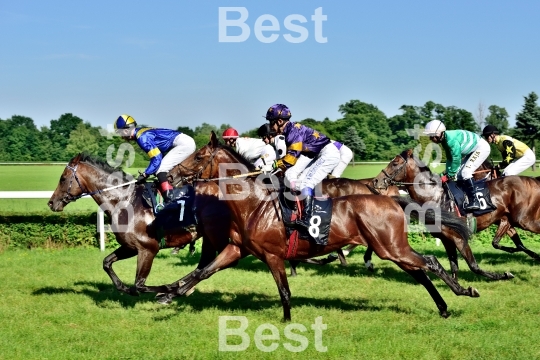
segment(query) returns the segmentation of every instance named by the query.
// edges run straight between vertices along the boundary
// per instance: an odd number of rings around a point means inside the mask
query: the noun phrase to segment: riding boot
[[[165,205],[173,201],[174,200],[174,196],[173,192],[174,188],[167,180],[160,183],[160,191],[162,195],[163,199],[163,204]]]
[[[468,211],[472,211],[480,209],[480,204],[476,195],[476,187],[472,178],[464,180],[465,184],[465,190],[468,200],[468,204],[464,205],[464,209]]]
[[[305,196],[303,200],[303,207],[302,211],[301,218],[296,220],[295,224],[297,227],[301,227],[306,229],[307,230],[309,228],[310,224],[310,220],[312,215],[313,209],[313,194],[309,193],[308,194],[304,194],[304,190],[303,193]]]

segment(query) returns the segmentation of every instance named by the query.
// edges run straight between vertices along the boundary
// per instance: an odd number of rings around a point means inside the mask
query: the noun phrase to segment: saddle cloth
[[[474,211],[471,213],[475,216],[479,216],[490,212],[496,209],[491,200],[490,193],[488,188],[486,184],[486,179],[481,179],[483,180],[475,181],[476,188],[477,190],[476,194],[478,198],[480,205],[480,209]],[[446,183],[453,196],[456,205],[458,209],[461,214],[466,214],[471,212],[464,209],[464,204],[466,197],[464,192],[459,185],[460,181],[456,182],[454,181],[450,181]]]
[[[285,193],[280,190],[279,199],[283,221],[286,231],[287,237],[290,242],[292,238],[299,237],[300,239],[312,241],[318,245],[327,245],[330,228],[332,213],[333,202],[331,198],[314,198],[313,211],[312,216],[309,222],[310,226],[307,230],[303,229],[298,230],[295,224],[295,220],[300,216],[302,209],[297,209],[296,202],[286,198]],[[300,201],[298,203],[301,207],[302,202]]]
[[[158,194],[156,186],[151,183],[146,183],[143,197],[148,205],[153,208],[155,217],[154,224],[158,227],[164,230],[174,229],[182,227],[186,227],[197,224],[197,219],[195,213],[195,189],[190,185],[185,185],[180,188],[174,188],[173,192],[174,196],[174,200],[164,206],[157,201],[156,198]]]

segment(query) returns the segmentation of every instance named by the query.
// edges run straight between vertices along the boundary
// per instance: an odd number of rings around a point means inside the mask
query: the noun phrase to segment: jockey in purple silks
[[[308,229],[313,210],[314,188],[333,171],[340,161],[340,153],[341,143],[332,141],[322,133],[298,123],[290,122],[291,113],[288,107],[282,104],[275,104],[269,108],[265,117],[269,120],[272,130],[279,134],[284,135],[287,148],[285,156],[281,159],[276,161],[276,167],[280,168],[285,171],[285,177],[289,182],[291,190],[300,191],[303,196],[303,207],[301,219],[296,221],[296,225]]]

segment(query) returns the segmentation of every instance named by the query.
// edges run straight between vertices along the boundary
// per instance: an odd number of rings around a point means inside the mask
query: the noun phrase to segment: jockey
[[[438,120],[432,120],[427,123],[425,127],[424,134],[428,135],[432,142],[442,145],[447,157],[446,166],[446,173],[440,178],[444,182],[453,179],[459,179],[464,181],[465,185],[465,190],[468,200],[464,208],[472,211],[480,208],[480,204],[476,194],[477,190],[473,178],[473,172],[486,160],[490,153],[490,146],[485,140],[475,133],[465,130],[447,130],[444,124]]]
[[[271,171],[273,162],[276,158],[275,152],[271,145],[269,145],[260,139],[243,137],[239,137],[238,132],[233,128],[228,128],[223,132],[222,137],[227,145],[232,147],[242,156],[254,164],[254,166],[264,171]]]
[[[299,190],[304,197],[303,201],[304,205],[301,218],[296,221],[297,226],[308,228],[313,209],[314,188],[340,163],[340,154],[339,150],[342,144],[338,142],[331,142],[329,138],[315,130],[300,124],[290,121],[291,113],[287,106],[280,104],[275,104],[269,108],[265,116],[270,122],[271,128],[278,134],[284,135],[287,147],[287,151],[284,157],[276,162],[276,166],[285,171],[285,178],[289,181],[291,190]]]
[[[500,168],[504,169],[502,176],[517,175],[529,167],[533,166],[536,161],[535,153],[524,143],[507,135],[500,135],[499,130],[493,125],[487,125],[483,130],[483,137],[490,143],[494,143],[502,154],[503,160],[500,165]]]
[[[284,157],[286,153],[285,135],[278,135],[270,129],[270,124],[263,124],[258,130],[258,136],[262,138],[265,143],[273,145],[276,150],[276,158],[280,159]],[[343,143],[340,149],[340,162],[328,176],[328,178],[340,178],[344,170],[352,159],[353,155],[352,150],[345,145]],[[334,142],[333,140],[330,141]]]
[[[283,135],[277,135],[277,133],[270,129],[270,125],[267,123],[258,128],[257,132],[259,137],[268,145],[272,145],[275,150],[276,154],[276,159],[280,159],[284,157],[286,153],[286,149],[285,136]]]
[[[136,141],[140,148],[147,153],[150,158],[150,163],[144,172],[140,174],[137,180],[137,185],[145,182],[147,177],[155,174],[160,185],[160,191],[164,199],[164,203],[170,203],[173,199],[173,187],[169,182],[167,178],[168,171],[188,157],[192,153],[196,150],[195,141],[189,136],[180,132],[168,129],[144,127],[138,128],[134,118],[125,114],[118,117],[114,124],[115,132],[124,139],[128,141]]]

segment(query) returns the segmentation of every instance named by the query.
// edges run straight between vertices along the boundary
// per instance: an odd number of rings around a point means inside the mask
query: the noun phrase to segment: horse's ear
[[[76,155],[70,162],[72,164],[74,164],[79,163],[82,155],[82,153],[80,153]]]
[[[211,132],[210,141],[209,145],[213,148],[215,148],[219,145],[219,141],[214,131],[212,130]]]
[[[407,153],[408,157],[412,158],[413,156],[413,149],[408,149]]]

